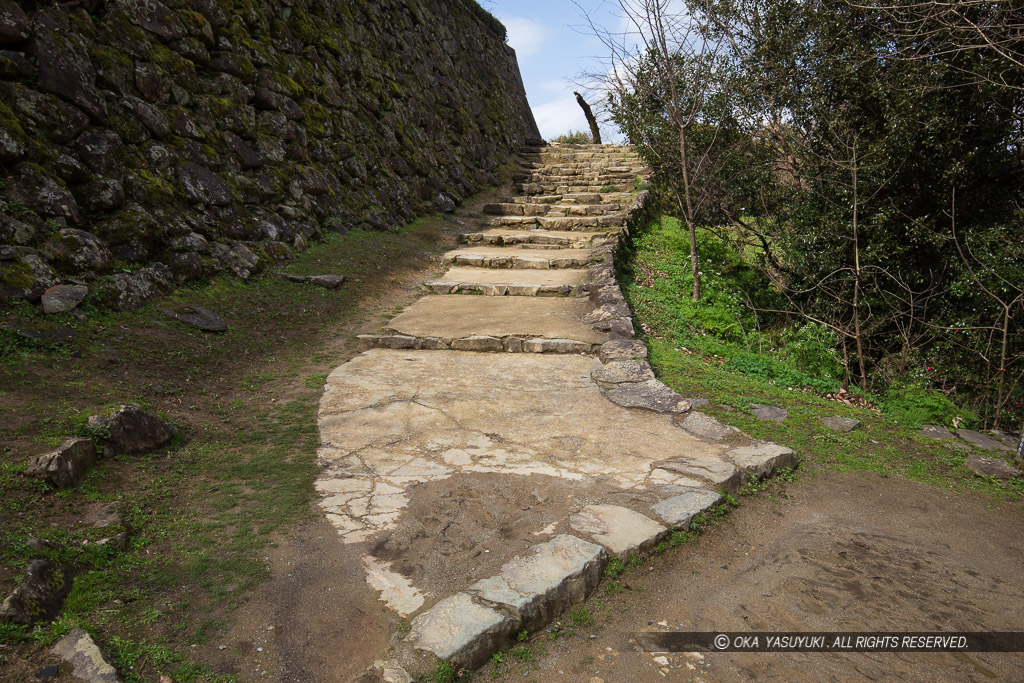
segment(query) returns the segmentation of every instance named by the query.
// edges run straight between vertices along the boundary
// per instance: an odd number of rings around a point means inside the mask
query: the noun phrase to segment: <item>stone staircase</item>
[[[647,172],[633,152],[621,147],[586,146],[557,152],[533,148],[523,152],[524,163],[534,168],[523,177],[555,179],[564,184],[544,195],[511,197],[484,206],[479,221],[483,231],[464,234],[461,239],[466,246],[447,253],[444,258],[451,267],[440,279],[424,284],[434,294],[423,298],[393,320],[381,334],[361,336],[372,347],[399,349],[449,349],[555,353],[596,353],[602,344],[616,337],[633,338],[629,312],[614,280],[614,251],[624,233],[627,218],[647,196],[635,198],[632,192],[596,192],[592,185],[614,179],[631,188],[640,174]],[[445,298],[451,295],[481,295],[503,299],[473,298],[456,301]],[[551,297],[548,301],[520,301],[516,297]],[[591,301],[598,299],[603,303],[595,308]]]
[[[477,667],[521,631],[538,629],[597,587],[606,562],[649,549],[746,482],[798,464],[793,451],[775,444],[758,442],[694,409],[702,401],[681,397],[654,377],[644,345],[635,339],[631,314],[614,276],[617,249],[646,205],[647,192],[636,192],[636,178],[647,172],[626,146],[553,146],[524,148],[517,195],[486,206],[478,217],[480,230],[462,236],[462,245],[444,256],[448,271],[423,285],[429,291],[375,334],[361,336],[368,349],[330,374],[320,408],[320,506],[345,544],[364,544],[367,580],[387,607],[412,624],[408,633],[394,635],[391,661],[376,663],[376,671],[426,672],[444,659],[459,667]],[[550,513],[543,528],[518,528],[512,515],[510,537],[532,539],[524,546],[504,543],[494,548],[489,571],[478,570],[479,558],[444,569],[469,578],[461,588],[432,591],[421,555],[404,557],[399,550],[377,551],[397,536],[399,549],[428,534],[423,523],[442,530],[462,520],[445,518],[425,491],[450,480],[514,492],[540,485],[570,487],[548,500],[572,500],[569,509]],[[431,509],[425,520],[410,519],[408,509]]]

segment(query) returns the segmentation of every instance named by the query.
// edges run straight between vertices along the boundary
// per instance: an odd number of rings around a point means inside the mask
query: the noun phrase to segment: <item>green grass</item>
[[[621,279],[650,353],[650,361],[658,378],[683,395],[709,399],[711,403],[704,411],[758,439],[776,442],[793,448],[807,463],[842,471],[860,470],[926,482],[945,488],[985,491],[998,498],[1020,498],[1024,493],[1022,481],[1001,482],[978,478],[964,467],[965,453],[953,449],[948,442],[931,441],[915,432],[924,422],[950,425],[956,417],[969,423],[975,414],[953,404],[946,396],[913,386],[894,388],[882,397],[869,397],[876,409],[857,408],[826,398],[838,389],[842,370],[834,350],[834,340],[825,331],[810,325],[784,326],[755,314],[755,308],[773,307],[771,288],[749,264],[717,236],[704,230],[699,233],[703,292],[701,302],[691,301],[688,235],[677,220],[666,218],[641,231],[633,240],[633,257]],[[782,423],[757,420],[750,411],[753,402],[787,408],[790,417]],[[848,434],[833,433],[819,422],[829,415],[859,419],[863,425]]]
[[[0,331],[0,590],[4,595],[16,585],[30,557],[38,555],[83,568],[57,622],[32,629],[2,626],[0,639],[5,657],[31,657],[75,625],[85,628],[113,658],[124,680],[151,680],[160,672],[176,681],[221,680],[190,649],[225,632],[234,611],[270,574],[265,551],[285,529],[313,515],[317,405],[328,371],[339,362],[339,349],[322,350],[343,324],[353,327],[368,319],[367,304],[388,291],[394,278],[427,266],[447,229],[443,219],[424,219],[394,231],[336,234],[308,249],[284,269],[299,274],[341,274],[349,278],[342,293],[262,275],[244,283],[227,275],[180,289],[131,313],[103,310],[88,299],[80,308],[84,322],[70,313],[44,317],[33,307],[15,304],[4,321],[14,328],[70,328],[75,336],[61,343],[37,343]],[[185,437],[156,454],[101,460],[77,490],[53,492],[40,482],[24,478],[25,454],[52,448],[68,435],[89,435],[85,420],[123,402],[135,402],[182,425]],[[119,500],[132,533],[128,549],[120,553],[95,543],[102,532],[77,525],[84,505]],[[222,314],[230,328],[222,335],[203,334],[161,315],[157,307],[170,304],[200,305]],[[34,537],[54,542],[54,548],[31,552],[27,541]]]
[[[632,260],[626,267],[622,286],[650,339],[670,343],[673,350],[701,361],[703,365],[731,370],[771,386],[810,392],[823,396],[839,392],[845,375],[836,334],[819,324],[791,319],[762,311],[789,307],[753,262],[759,256],[755,250],[740,254],[733,245],[709,230],[699,229],[697,234],[702,290],[700,302],[691,301],[692,273],[689,257],[689,234],[677,219],[665,217],[653,223],[634,237]],[[952,426],[956,418],[968,426],[979,419],[971,409],[957,406],[941,393],[924,389],[921,376],[905,384],[888,388],[879,396],[864,396],[894,422],[913,428],[929,423]],[[742,382],[732,382],[723,376],[741,397]]]

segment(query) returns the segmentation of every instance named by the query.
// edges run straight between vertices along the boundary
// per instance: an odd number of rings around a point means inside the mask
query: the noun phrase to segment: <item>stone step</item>
[[[551,203],[500,202],[502,203],[485,204],[482,209],[482,213],[486,215],[501,216],[521,216],[528,215],[537,216],[546,214],[552,207]]]
[[[482,221],[482,225],[499,228],[506,227],[521,228],[531,226],[546,230],[566,230],[570,231],[583,230],[594,231],[598,229],[618,227],[624,224],[626,216],[624,212],[620,212],[597,216],[502,216],[489,218]]]
[[[583,248],[592,246],[593,240],[604,236],[605,232],[561,231],[533,230],[511,230],[498,228],[485,231],[460,235],[460,242],[473,245],[510,246],[522,245],[557,246],[568,248]]]
[[[388,323],[382,334],[420,339],[437,339],[454,350],[507,351],[523,350],[530,351],[592,352],[611,338],[610,334],[596,329],[594,325],[584,320],[595,310],[588,299],[580,297],[498,297],[429,295],[421,298]],[[541,342],[566,340],[566,344],[555,344],[545,348]],[[513,338],[521,341],[523,348],[515,348]]]
[[[527,270],[495,269],[464,267],[452,267],[436,280],[426,282],[425,286],[435,294],[480,294],[488,296],[586,296],[596,287],[587,281],[588,269]]]
[[[553,196],[554,202],[538,202],[534,203],[520,202],[504,202],[484,205],[481,214],[491,216],[517,216],[572,215],[589,216],[610,214],[621,211],[623,207],[621,203],[599,201],[587,203],[578,203],[572,200],[566,201],[561,199],[557,196]],[[600,199],[600,195],[582,195],[586,196],[596,196]]]
[[[474,246],[447,252],[444,256],[445,262],[453,265],[486,268],[500,268],[542,270],[569,268],[585,268],[593,263],[595,259],[590,249],[526,249],[515,247],[502,247]]]
[[[570,175],[558,174],[528,173],[530,174],[515,174],[512,179],[514,183],[535,183],[563,185],[586,184],[599,184],[632,181],[636,178],[635,174],[626,174],[590,173]]]
[[[595,193],[573,194],[541,195],[529,197],[519,196],[503,199],[503,203],[583,206],[590,205],[605,205],[616,204],[620,206],[629,202],[632,197],[632,192],[618,192],[602,194],[596,191]]]
[[[516,191],[528,196],[557,194],[559,195],[597,193],[625,193],[632,192],[635,188],[635,182],[631,180],[627,183],[610,183],[598,185],[589,184],[581,185],[558,185],[535,183],[518,183],[514,185]]]

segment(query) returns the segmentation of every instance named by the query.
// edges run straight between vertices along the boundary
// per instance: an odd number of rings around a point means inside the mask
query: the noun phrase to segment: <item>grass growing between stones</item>
[[[20,582],[30,558],[42,556],[78,570],[73,589],[55,623],[24,627],[0,623],[0,679],[27,680],[46,664],[44,650],[76,625],[88,631],[109,656],[126,682],[153,680],[163,673],[175,681],[234,681],[241,653],[225,652],[218,661],[196,661],[190,647],[210,642],[230,628],[235,609],[271,572],[267,550],[290,527],[317,514],[312,505],[318,438],[316,419],[318,401],[329,370],[358,352],[353,335],[376,323],[378,313],[410,302],[418,293],[407,285],[419,270],[437,265],[436,253],[452,245],[458,223],[435,216],[389,232],[350,232],[316,244],[281,270],[299,274],[338,274],[349,278],[341,289],[332,291],[282,280],[267,273],[244,283],[228,275],[178,290],[131,313],[102,311],[87,301],[78,312],[46,316],[25,305],[0,312],[0,593],[5,596]],[[101,460],[76,490],[55,491],[22,476],[27,456],[56,446],[66,436],[82,434],[86,418],[129,401],[160,413],[183,429],[185,438],[158,453]],[[132,537],[123,553],[95,543],[99,533],[80,522],[93,505],[118,502]],[[223,316],[230,329],[219,336],[196,331],[160,314],[159,307],[171,304],[199,305]],[[62,342],[31,340],[16,330],[61,330]]]

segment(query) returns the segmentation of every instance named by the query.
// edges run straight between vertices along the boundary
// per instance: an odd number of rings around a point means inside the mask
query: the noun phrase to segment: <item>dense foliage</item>
[[[836,379],[879,394],[937,389],[978,409],[987,424],[1015,425],[1024,415],[1024,333],[1019,322],[1024,306],[1024,65],[1024,34],[1006,2],[965,2],[955,17],[926,9],[928,4],[890,1],[882,3],[744,0],[709,3],[692,0],[685,25],[687,41],[650,40],[629,66],[632,79],[612,88],[611,110],[630,140],[655,170],[668,208],[677,207],[681,180],[688,172],[697,218],[764,274],[777,296],[771,305],[747,298],[761,325],[824,329],[839,360]],[[703,94],[683,101],[689,115],[685,131],[673,122],[668,91]],[[699,152],[682,161],[675,151],[682,139]],[[694,32],[717,50],[693,51]],[[651,31],[679,31],[682,24],[666,22]],[[675,43],[670,60],[658,52]]]

